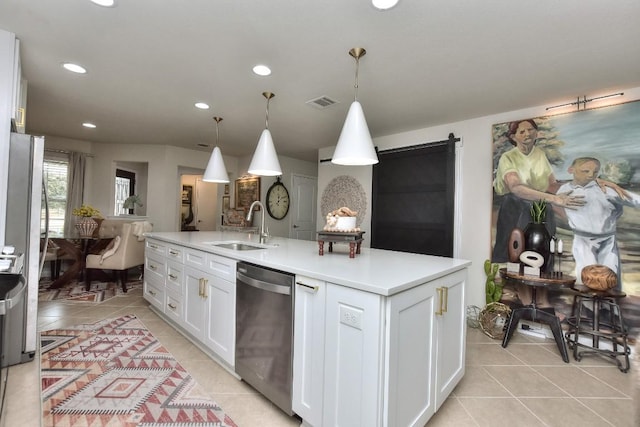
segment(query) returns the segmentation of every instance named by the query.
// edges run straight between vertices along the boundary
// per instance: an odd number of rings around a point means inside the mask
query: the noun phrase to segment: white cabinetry
[[[183,256],[183,248],[152,239],[146,239],[145,252],[144,297],[160,311],[176,322],[180,322],[182,317],[183,309],[184,268],[182,264]]]
[[[295,290],[294,355],[292,401],[292,409],[309,424],[315,426],[322,425],[324,367],[324,348],[326,291],[327,287],[323,281],[302,276],[297,276]]]
[[[235,277],[236,261],[231,259],[191,249],[184,249],[184,314],[181,326],[197,340],[231,366],[235,365]]]
[[[423,426],[440,406],[463,376],[465,352],[464,293],[466,270],[461,270],[388,297],[303,277],[296,277],[296,316],[294,339],[294,378],[293,409],[309,425],[318,427],[339,425],[360,426]]]
[[[164,313],[165,290],[166,262],[166,244],[150,239],[145,239],[145,266],[143,288],[143,297],[159,310]]]
[[[325,348],[325,366],[323,426],[333,426],[368,427],[381,425],[382,405],[382,341],[383,314],[382,310],[383,296],[337,285],[327,284]]]

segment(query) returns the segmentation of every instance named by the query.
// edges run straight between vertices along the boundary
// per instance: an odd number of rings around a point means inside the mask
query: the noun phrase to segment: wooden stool
[[[595,290],[582,285],[575,285],[573,290],[578,291],[574,296],[571,316],[567,320],[570,329],[566,334],[566,340],[576,361],[580,361],[584,354],[600,354],[615,360],[620,370],[626,373],[629,369],[629,360],[630,348],[627,341],[628,330],[625,325],[620,307],[617,301],[621,298],[627,297],[625,293],[614,289],[604,290]],[[600,348],[603,340],[612,344],[612,349]],[[585,303],[593,305],[591,312],[585,307]],[[624,364],[620,362],[619,356],[624,356]],[[580,342],[581,336],[587,339]]]

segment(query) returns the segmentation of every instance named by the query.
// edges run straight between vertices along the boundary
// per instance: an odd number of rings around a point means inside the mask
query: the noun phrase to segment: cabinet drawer
[[[165,296],[165,307],[164,311],[167,316],[171,318],[178,323],[182,322],[181,321],[183,309],[182,296],[168,290],[167,289]]]
[[[166,289],[179,295],[183,295],[184,273],[184,268],[183,264],[178,263],[168,259],[167,264],[167,272],[165,284],[166,285]]]
[[[190,249],[184,249],[184,263],[185,265],[197,268],[203,271],[206,267],[206,253],[201,251]]]
[[[166,256],[167,248],[166,244],[156,240],[150,239],[145,239],[145,253],[154,253],[162,257]]]
[[[159,309],[164,312],[164,304],[165,294],[164,285],[158,282],[152,278],[145,276],[144,283],[144,298]]]
[[[145,277],[149,277],[156,281],[156,282],[164,284],[165,280],[166,270],[166,261],[163,257],[159,257],[157,254],[151,253],[145,253]]]
[[[237,261],[232,259],[212,254],[207,254],[206,261],[206,271],[213,275],[223,279],[230,282],[235,283],[236,277],[236,267]]]
[[[185,249],[183,247],[171,245],[167,247],[167,254],[166,252],[167,259],[175,261],[179,263],[183,263],[184,261],[184,253]]]

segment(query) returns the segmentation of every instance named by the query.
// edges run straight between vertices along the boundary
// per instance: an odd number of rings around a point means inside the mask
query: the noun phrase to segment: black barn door
[[[453,256],[454,191],[455,187],[455,142],[459,140],[450,135],[449,140],[396,150],[381,151],[378,155],[380,162],[373,167],[372,202],[372,229],[371,246],[376,248],[432,255]]]

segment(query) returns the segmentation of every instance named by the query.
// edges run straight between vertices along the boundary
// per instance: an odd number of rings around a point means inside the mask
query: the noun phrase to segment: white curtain
[[[69,152],[69,159],[68,182],[68,194],[66,207],[64,231],[64,235],[68,236],[73,234],[75,219],[72,214],[73,209],[80,207],[83,203],[84,184],[86,163],[86,154],[77,152]]]

